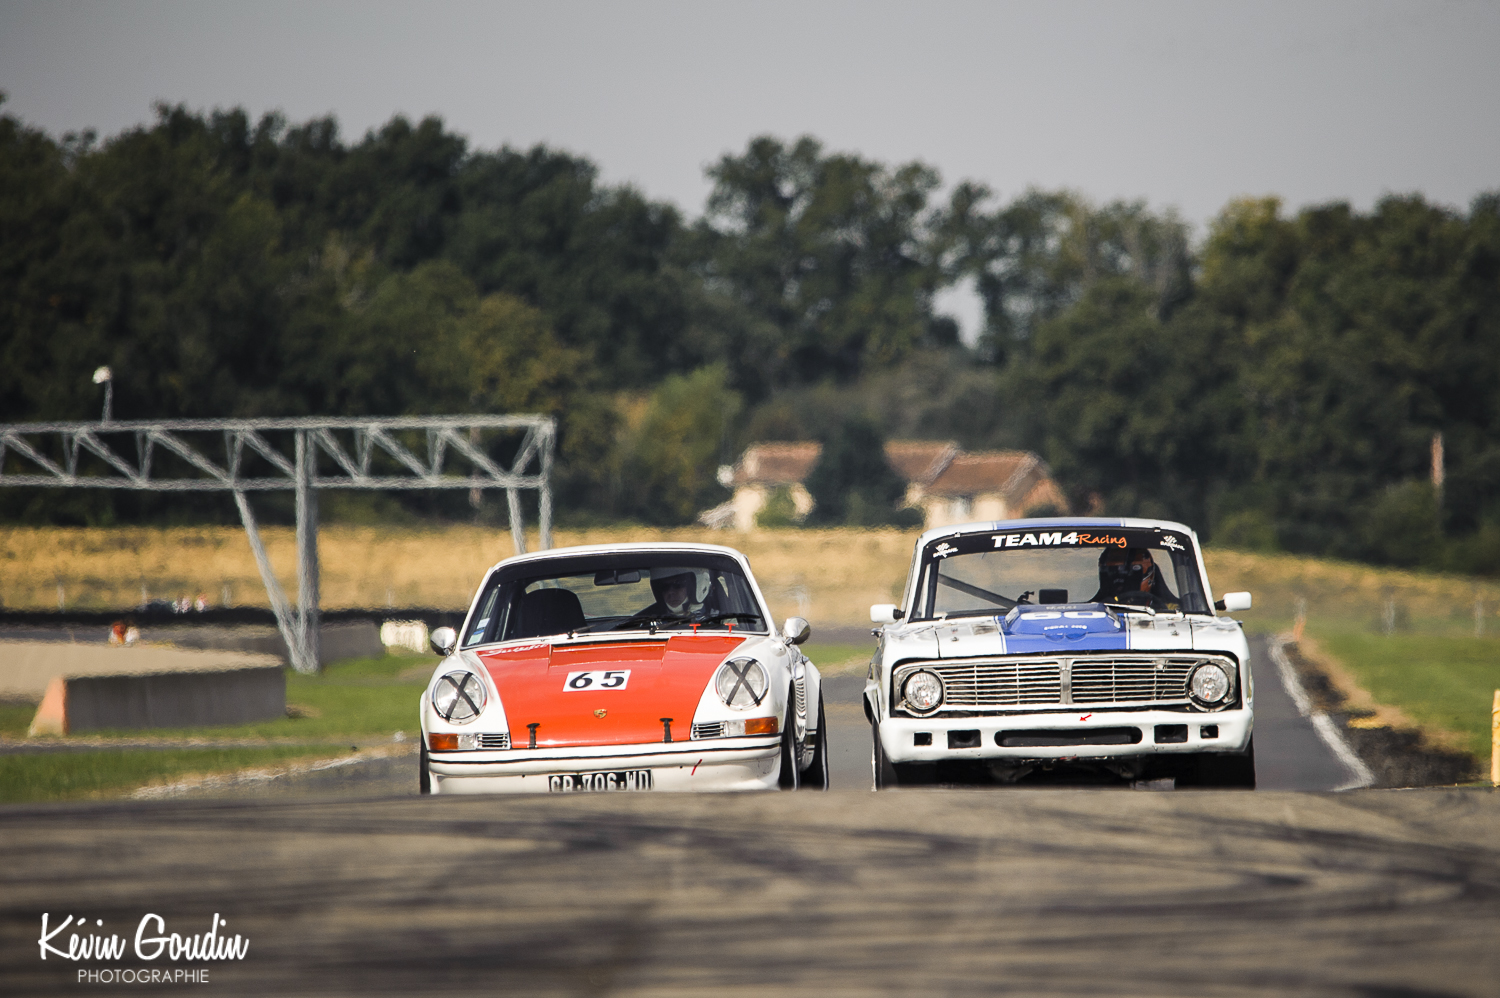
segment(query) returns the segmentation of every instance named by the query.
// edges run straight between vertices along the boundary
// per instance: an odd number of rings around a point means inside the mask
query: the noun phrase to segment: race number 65
[[[627,688],[630,670],[592,670],[568,673],[563,691],[612,690],[622,690]]]

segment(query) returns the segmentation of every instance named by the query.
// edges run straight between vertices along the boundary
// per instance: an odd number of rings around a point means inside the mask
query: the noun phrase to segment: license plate
[[[549,776],[549,792],[600,792],[649,790],[653,788],[652,772],[648,769],[637,770],[557,775]]]

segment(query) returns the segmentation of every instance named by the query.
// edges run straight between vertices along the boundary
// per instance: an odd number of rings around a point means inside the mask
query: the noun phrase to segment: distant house
[[[756,524],[756,516],[765,506],[778,489],[785,488],[789,493],[797,519],[805,518],[815,504],[803,483],[821,455],[821,444],[814,442],[768,442],[755,444],[746,449],[739,462],[731,468],[721,469],[721,482],[735,491],[729,501],[699,515],[700,522],[717,529],[752,530]]]
[[[889,441],[884,448],[887,462],[907,483],[904,505],[923,509],[926,529],[976,520],[1013,518],[1046,506],[1066,513],[1067,501],[1039,457],[1031,452],[1015,451],[965,453],[952,441],[896,441]],[[735,491],[732,499],[699,515],[699,521],[713,528],[749,531],[756,526],[756,517],[779,489],[786,489],[798,520],[806,517],[816,504],[803,483],[821,456],[821,445],[815,442],[770,442],[751,445],[735,466],[721,469],[721,482]]]
[[[887,462],[907,483],[904,505],[918,508],[924,490],[941,475],[961,452],[956,443],[951,441],[916,441],[901,440],[887,442],[884,447]]]
[[[1035,453],[1024,451],[958,453],[928,484],[912,486],[908,492],[908,504],[922,507],[927,529],[979,520],[995,520],[1019,517],[1036,510],[1049,507],[1059,513],[1067,513],[1066,498],[1053,480],[1044,462]]]

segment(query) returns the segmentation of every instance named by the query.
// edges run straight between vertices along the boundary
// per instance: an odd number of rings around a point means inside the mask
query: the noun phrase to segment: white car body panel
[[[672,725],[672,741],[529,747],[524,718],[509,718],[501,689],[483,659],[513,653],[588,655],[591,648],[615,651],[632,644],[655,647],[672,637],[691,640],[687,631],[662,629],[656,632],[567,633],[469,646],[450,654],[437,665],[419,703],[421,735],[425,747],[433,734],[508,738],[508,746],[430,752],[427,764],[432,793],[549,792],[551,776],[650,770],[653,790],[777,790],[782,740],[779,727],[791,706],[800,769],[807,770],[817,738],[816,711],[822,679],[815,666],[777,632],[747,635],[725,658],[756,660],[766,671],[770,684],[764,702],[751,710],[734,710],[713,691],[714,664],[691,716]],[[765,621],[775,624],[745,556],[730,548],[706,544],[645,543],[581,546],[533,553],[502,561],[490,569],[476,592],[459,635],[470,634],[487,581],[494,573],[520,565],[600,555],[641,554],[709,554],[730,557],[742,571]],[[489,699],[479,716],[465,725],[446,722],[433,706],[433,693],[443,676],[456,671],[469,672],[482,679]],[[694,737],[697,726],[770,716],[778,720],[778,734],[731,737]],[[691,636],[726,638],[723,631]],[[806,693],[800,698],[795,695],[799,682]]]
[[[1121,528],[1170,531],[1191,538],[1208,605],[1214,601],[1195,533],[1181,524],[1151,520],[1060,517],[1042,521],[998,521],[949,526],[924,533],[917,543],[902,605],[906,619],[881,626],[865,689],[865,706],[887,760],[894,764],[970,759],[1005,767],[1060,760],[1092,760],[1138,766],[1146,758],[1177,755],[1242,754],[1248,750],[1253,732],[1254,689],[1249,646],[1239,622],[1222,616],[1183,612],[1119,613],[1109,648],[1065,642],[1039,649],[1035,638],[1006,634],[1007,620],[1042,620],[1072,616],[1100,618],[1099,604],[1022,604],[1008,614],[960,617],[953,620],[911,620],[923,574],[921,560],[928,545],[961,536],[1022,531]],[[893,679],[917,662],[939,669],[969,663],[979,666],[1063,662],[1059,690],[1068,689],[1073,672],[1091,659],[1184,660],[1201,656],[1227,657],[1236,674],[1235,705],[1214,711],[1176,705],[1174,710],[1143,703],[1071,702],[1069,693],[1060,692],[1056,702],[981,708],[946,712],[947,701],[925,717],[898,710]],[[1002,734],[1029,731],[1079,735],[1081,743],[1065,745],[1007,745],[1000,742]],[[1132,728],[1140,731],[1139,742],[1087,745],[1088,733]],[[949,732],[978,732],[977,745],[949,748]],[[1184,740],[1162,742],[1157,725],[1187,728]]]

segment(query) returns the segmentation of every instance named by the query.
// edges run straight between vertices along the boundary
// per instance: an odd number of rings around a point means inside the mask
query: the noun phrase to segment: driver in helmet
[[[1122,548],[1110,547],[1104,550],[1099,559],[1100,588],[1091,602],[1113,602],[1151,606],[1157,609],[1174,610],[1179,606],[1178,598],[1170,591],[1155,564],[1150,551],[1143,547]]]
[[[652,605],[638,612],[635,616],[676,616],[685,617],[701,609],[703,604],[698,599],[698,577],[696,569],[664,567],[651,570],[650,586],[656,599]]]

